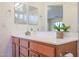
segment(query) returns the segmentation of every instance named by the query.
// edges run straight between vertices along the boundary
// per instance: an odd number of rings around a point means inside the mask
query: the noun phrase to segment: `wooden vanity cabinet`
[[[61,57],[65,55],[67,53],[72,53],[75,58],[77,55],[77,42],[76,41],[64,44],[60,45],[46,44],[48,43],[40,42],[36,41],[22,38],[14,37],[12,37],[12,56],[15,57]]]
[[[41,57],[61,57],[68,53],[72,53],[73,55],[73,57],[77,57],[77,42],[76,41],[67,43],[67,44],[58,45],[54,45],[40,42],[34,41],[30,41],[30,48],[34,51],[38,52],[38,55]]]
[[[28,57],[29,56],[28,47],[28,40],[25,39],[12,36],[12,56],[15,57]]]
[[[19,42],[20,42],[18,37],[12,37],[12,56],[15,57],[19,57],[19,53],[20,49]]]

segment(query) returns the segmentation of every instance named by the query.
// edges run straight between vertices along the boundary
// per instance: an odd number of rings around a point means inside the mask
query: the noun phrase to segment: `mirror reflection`
[[[25,3],[15,3],[15,23],[18,24],[23,24],[36,25],[38,21],[38,8],[37,8],[34,6],[30,6],[30,2],[29,4]]]
[[[61,5],[49,5],[48,8],[48,30],[51,31],[54,29],[52,28],[54,24],[54,23],[58,22],[62,22],[63,18],[63,6]]]
[[[30,6],[29,7],[29,23],[30,25],[34,25],[37,24],[38,20],[38,9],[36,7]]]
[[[15,23],[22,24],[27,24],[28,20],[27,19],[27,15],[25,5],[22,3],[15,3]]]

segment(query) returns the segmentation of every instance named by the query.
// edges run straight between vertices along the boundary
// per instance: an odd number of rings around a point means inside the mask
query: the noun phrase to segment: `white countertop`
[[[35,35],[27,36],[24,34],[12,34],[11,36],[19,37],[27,39],[32,40],[38,41],[51,44],[58,45],[65,44],[71,42],[79,40],[78,39],[78,34],[76,33],[69,33],[71,34],[67,33],[69,34],[67,35],[62,39],[58,39],[56,38],[56,34],[54,32],[52,35],[52,31],[50,34],[50,32],[48,33],[44,33],[40,32]]]

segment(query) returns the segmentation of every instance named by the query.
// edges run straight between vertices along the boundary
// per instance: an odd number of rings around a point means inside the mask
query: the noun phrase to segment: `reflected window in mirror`
[[[37,8],[33,6],[29,6],[29,24],[32,25],[36,25],[38,22],[38,18],[39,20],[38,15],[38,8]]]
[[[58,22],[62,22],[63,20],[63,6],[61,5],[48,5],[48,31],[53,31],[53,27],[54,23]]]
[[[27,18],[26,8],[24,3],[15,3],[15,23],[20,24],[27,24],[28,21]]]

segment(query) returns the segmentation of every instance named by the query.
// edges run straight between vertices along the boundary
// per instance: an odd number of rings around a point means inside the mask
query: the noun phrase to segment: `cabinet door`
[[[71,42],[69,43],[57,46],[56,51],[56,56],[58,57],[63,56],[68,53],[72,53],[74,57],[77,57],[77,42]]]
[[[54,46],[50,46],[46,44],[40,42],[36,42],[32,41],[30,43],[30,48],[35,51],[36,51],[45,56],[54,57],[55,55],[55,47]]]
[[[40,55],[39,54],[32,51],[30,51],[30,57],[40,57]]]

